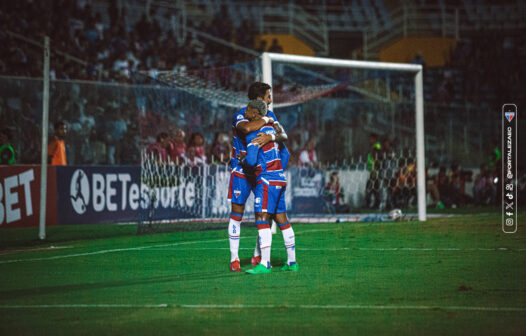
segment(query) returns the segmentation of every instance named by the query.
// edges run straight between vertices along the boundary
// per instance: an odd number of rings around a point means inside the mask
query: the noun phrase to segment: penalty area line
[[[20,305],[0,305],[0,309],[8,310],[21,309],[93,309],[105,308],[107,309],[138,308],[148,309],[155,308],[190,309],[288,309],[323,310],[438,310],[461,311],[477,311],[500,312],[526,312],[526,307],[494,307],[472,306],[448,306],[406,305],[408,306],[400,305],[269,305],[219,304],[215,305],[201,304],[170,304],[164,303],[162,304],[64,304]]]

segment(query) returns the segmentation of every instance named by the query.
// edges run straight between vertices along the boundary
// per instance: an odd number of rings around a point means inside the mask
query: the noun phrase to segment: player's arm
[[[255,132],[252,133],[248,135],[247,136],[247,141],[248,143],[247,148],[247,152],[246,156],[243,160],[243,163],[247,165],[252,167],[256,165],[257,163],[257,159],[259,148],[256,144],[255,146],[252,142],[248,142],[255,138]]]
[[[279,154],[282,164],[282,166],[284,170],[287,168],[288,162],[290,158],[290,153],[284,143],[280,143],[279,146]]]
[[[248,134],[254,132],[258,130],[268,123],[273,123],[275,119],[266,116],[260,119],[251,121],[243,120],[237,123],[236,128],[241,132],[245,134]]]
[[[259,133],[257,138],[255,138],[252,142],[258,146],[260,148],[266,144],[271,141],[280,142],[287,141],[288,137],[285,131],[279,122],[275,121],[273,125],[274,129],[276,130],[276,134],[272,135],[269,134]]]

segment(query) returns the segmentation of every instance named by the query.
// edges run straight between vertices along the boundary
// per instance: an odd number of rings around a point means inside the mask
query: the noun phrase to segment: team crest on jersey
[[[276,190],[277,188],[278,190],[282,188],[281,186],[276,186]]]
[[[256,197],[258,198],[255,198],[255,203],[258,204],[261,202],[261,198],[260,197]]]
[[[241,193],[241,191],[239,190],[234,190],[234,193],[236,197],[239,197]]]

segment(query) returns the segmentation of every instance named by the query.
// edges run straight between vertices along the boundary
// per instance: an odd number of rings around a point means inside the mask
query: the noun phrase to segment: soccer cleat
[[[240,261],[238,260],[234,260],[236,261],[231,262],[230,267],[230,271],[237,272],[241,272],[240,263]]]
[[[254,266],[258,265],[261,261],[261,256],[255,256],[251,258],[251,264]]]
[[[292,265],[285,264],[280,270],[283,271],[298,271],[299,269],[299,268],[297,263],[293,263]]]
[[[273,269],[265,267],[263,264],[259,264],[253,268],[246,271],[246,273],[253,274],[264,274],[271,273]]]

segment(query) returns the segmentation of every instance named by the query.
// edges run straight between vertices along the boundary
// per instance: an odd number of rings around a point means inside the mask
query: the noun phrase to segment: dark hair
[[[162,132],[158,134],[156,140],[157,142],[161,142],[162,140],[163,139],[168,137],[168,134],[166,132]]]
[[[204,140],[204,136],[200,133],[199,132],[195,132],[191,134],[188,145],[190,147],[194,145],[195,138],[200,137]]]
[[[58,121],[56,122],[55,122],[54,126],[54,130],[58,130],[61,126],[65,126],[65,123],[62,121]]]
[[[259,97],[264,98],[266,91],[271,89],[271,86],[265,83],[261,82],[254,82],[249,86],[248,93],[248,98],[251,100],[255,100]]]

